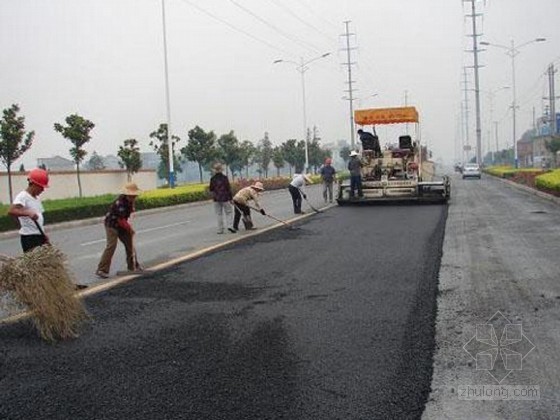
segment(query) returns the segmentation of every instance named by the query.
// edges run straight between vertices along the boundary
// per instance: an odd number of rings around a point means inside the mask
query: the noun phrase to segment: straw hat
[[[311,174],[303,174],[303,176],[306,182],[309,184],[313,183],[313,181],[311,177]]]
[[[253,185],[252,186],[253,188],[262,191],[264,190],[264,186],[263,186],[262,182],[257,182]]]
[[[134,183],[130,182],[130,183],[125,184],[122,189],[122,194],[131,196],[135,196],[139,195],[141,191],[138,187],[136,183]]]
[[[353,157],[358,155],[358,153],[354,150],[351,151],[349,156]]]

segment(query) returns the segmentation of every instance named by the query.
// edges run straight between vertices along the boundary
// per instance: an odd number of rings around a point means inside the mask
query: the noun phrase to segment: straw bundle
[[[32,319],[41,337],[47,341],[53,342],[57,340],[77,337],[79,324],[88,317],[81,299],[75,296],[75,287],[71,276],[66,268],[64,254],[53,246],[47,245],[35,248],[31,251],[4,263],[0,268],[0,291],[12,294],[18,302],[24,305],[31,313]]]

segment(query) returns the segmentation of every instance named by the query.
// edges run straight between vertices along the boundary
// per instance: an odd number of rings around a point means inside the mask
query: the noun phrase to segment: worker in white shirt
[[[243,222],[246,230],[250,230],[255,229],[251,217],[251,207],[249,207],[249,202],[253,201],[255,207],[262,215],[266,215],[265,211],[260,206],[258,200],[258,196],[264,189],[262,182],[256,182],[255,184],[241,189],[237,192],[233,198],[234,210],[234,214],[233,227],[227,229],[231,232],[234,233],[238,231],[241,217],[243,214]]]
[[[299,173],[295,173],[291,182],[288,188],[292,198],[294,211],[295,214],[300,214],[305,213],[301,210],[302,202],[302,197],[307,199],[306,194],[301,190],[305,185],[312,183],[311,178],[306,174]]]

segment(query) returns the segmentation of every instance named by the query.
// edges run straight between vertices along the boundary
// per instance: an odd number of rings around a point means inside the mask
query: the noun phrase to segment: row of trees
[[[194,162],[198,165],[200,182],[203,182],[203,170],[209,170],[212,164],[219,161],[226,165],[226,170],[232,177],[241,176],[244,169],[247,178],[250,165],[256,165],[260,176],[268,177],[271,164],[275,167],[278,175],[281,169],[288,165],[291,175],[293,169],[301,170],[305,162],[305,140],[288,139],[279,146],[273,146],[267,132],[255,145],[248,140],[240,141],[233,131],[218,137],[213,131],[207,131],[197,126],[187,132],[187,141],[183,147],[181,137],[173,135],[171,143],[173,151],[174,167],[177,172],[182,172],[183,165],[188,161]],[[18,115],[20,108],[15,104],[3,111],[3,116],[0,122],[0,161],[7,168],[10,200],[12,199],[12,166],[32,145],[35,133],[25,129],[25,117]],[[80,176],[80,167],[87,154],[84,147],[91,139],[91,132],[96,125],[76,113],[65,118],[64,124],[54,123],[54,130],[71,142],[72,146],[69,151],[76,167],[79,196],[83,197]],[[150,133],[150,145],[160,158],[160,162],[157,172],[160,179],[167,179],[169,174],[168,137],[167,124],[161,123],[155,132]],[[120,160],[119,164],[126,169],[129,179],[143,167],[137,139],[126,139],[116,152]],[[308,156],[310,166],[316,171],[327,157],[331,156],[331,151],[322,147],[314,129],[312,133],[308,131]],[[89,166],[98,167],[103,166],[100,156],[93,152]],[[343,157],[346,161],[347,152]]]

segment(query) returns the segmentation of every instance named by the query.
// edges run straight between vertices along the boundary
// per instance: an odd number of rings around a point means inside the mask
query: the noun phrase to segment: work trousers
[[[246,229],[252,229],[253,225],[251,218],[251,209],[246,205],[234,202],[234,206],[235,210],[234,213],[233,228],[238,231],[239,227],[239,223],[242,215],[243,215],[243,219],[244,225]]]
[[[105,226],[106,236],[106,246],[99,262],[97,270],[106,273],[110,273],[111,262],[119,240],[124,245],[126,253],[127,270],[135,270],[136,268],[135,264],[133,240],[133,235],[130,231],[123,229],[116,229],[111,227]]]
[[[21,235],[20,239],[21,241],[21,245],[24,253],[30,251],[35,248],[43,245],[47,242],[45,236],[38,234],[40,235]]]
[[[333,181],[323,181],[323,193],[324,201],[327,202],[327,197],[328,195],[328,199],[332,204],[333,200]]]
[[[350,178],[350,196],[352,199],[355,195],[356,188],[357,189],[359,197],[363,197],[362,186],[362,180],[361,175],[352,175]]]
[[[217,218],[218,232],[223,234],[224,230],[224,215],[226,220],[226,225],[229,226],[231,219],[232,210],[231,205],[228,201],[224,202],[215,201],[214,204],[215,213]]]
[[[301,193],[299,189],[291,185],[290,184],[288,188],[292,198],[294,211],[295,214],[299,214],[303,211],[301,211],[302,203],[302,197]]]

